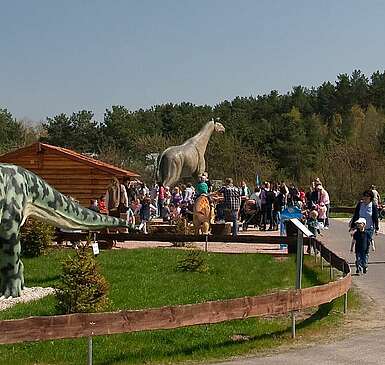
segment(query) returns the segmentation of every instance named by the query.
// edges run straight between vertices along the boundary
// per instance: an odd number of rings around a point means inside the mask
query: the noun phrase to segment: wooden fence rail
[[[133,310],[105,313],[76,314],[38,317],[31,317],[23,319],[0,321],[0,344],[7,344],[20,342],[70,338],[74,338],[97,335],[106,335],[147,330],[169,329],[196,325],[217,323],[230,320],[269,315],[276,315],[320,305],[331,301],[345,294],[351,286],[351,279],[350,268],[346,261],[332,252],[319,241],[315,239],[314,244],[326,261],[330,261],[333,266],[344,273],[344,277],[328,284],[297,290],[287,290],[265,295],[239,298],[195,304],[162,307],[153,309]]]
[[[97,241],[113,240],[121,242],[128,241],[147,241],[170,242],[206,242],[206,237],[205,235],[166,234],[165,233],[159,234],[127,233],[115,233],[95,232]],[[293,253],[296,251],[297,243],[297,237],[275,236],[266,236],[240,235],[233,237],[230,235],[208,235],[207,240],[209,242],[241,243],[248,244],[288,244],[288,253]],[[84,241],[87,239],[88,233],[82,232],[83,233],[62,232],[58,231],[55,238],[58,242],[67,241]],[[309,239],[304,237],[304,244],[309,245]]]
[[[148,233],[150,234],[136,233],[108,233],[96,232],[96,239],[99,240],[113,239],[119,241],[149,241],[172,242],[205,242],[206,238],[206,235],[176,234],[165,234],[167,233],[158,234]],[[275,236],[238,235],[234,237],[230,235],[209,235],[208,238],[209,242],[219,242],[242,243],[272,243],[277,244],[284,243],[296,245],[296,237]],[[56,232],[56,238],[64,240],[86,240],[88,233]]]

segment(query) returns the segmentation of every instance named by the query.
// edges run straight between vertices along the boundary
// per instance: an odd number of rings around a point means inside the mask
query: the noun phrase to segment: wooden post
[[[345,314],[347,313],[348,301],[348,293],[347,291],[344,295],[344,306],[343,313]]]
[[[303,233],[298,228],[297,237],[297,244],[296,265],[296,288],[297,290],[301,289],[302,281],[303,259]],[[296,335],[296,315],[295,311],[292,311],[291,315],[292,321],[292,338],[294,339]]]
[[[331,257],[332,257],[330,252],[329,251],[329,256],[330,272],[330,280],[333,280],[333,272],[332,261]]]
[[[292,329],[292,338],[295,339],[296,335],[296,326],[295,315],[296,317],[295,311],[292,311],[291,315]]]
[[[296,263],[297,267],[296,274],[296,289],[301,289],[302,278],[303,260],[303,235],[302,231],[298,230],[297,243],[297,248]]]
[[[89,336],[88,339],[88,356],[87,365],[92,365],[93,363],[93,356],[92,351],[93,353],[93,347],[92,336]]]
[[[347,313],[348,301],[348,290],[344,295],[343,309],[343,313],[345,314]],[[345,271],[343,274],[343,277],[347,276],[346,275]]]
[[[311,237],[310,240],[310,246],[313,247],[314,253],[314,262],[317,263],[317,252],[316,243],[313,237]]]
[[[91,334],[92,335],[88,336],[88,358],[87,365],[92,365],[93,363],[93,341],[92,336],[94,335],[94,331],[92,330],[91,329]],[[94,322],[93,321],[89,322],[90,325],[93,326],[97,323]]]

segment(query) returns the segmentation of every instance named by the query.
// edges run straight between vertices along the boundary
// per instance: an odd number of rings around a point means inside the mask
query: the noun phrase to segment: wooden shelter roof
[[[68,149],[40,142],[33,143],[35,144],[24,147],[18,149],[2,155],[0,156],[0,160],[8,160],[22,155],[26,152],[35,149],[37,153],[44,151],[47,151],[67,157],[69,159],[88,165],[96,169],[101,170],[110,174],[122,176],[122,177],[126,176],[131,178],[134,177],[139,177],[141,176],[137,173],[129,170],[123,169],[101,161],[84,155]]]

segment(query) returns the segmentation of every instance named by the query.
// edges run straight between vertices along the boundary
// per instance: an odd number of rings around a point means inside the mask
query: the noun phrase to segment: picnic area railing
[[[209,324],[238,319],[243,319],[252,317],[280,315],[327,303],[347,293],[351,286],[351,275],[348,263],[329,249],[319,240],[304,238],[304,244],[312,247],[316,260],[320,259],[323,266],[323,260],[329,263],[331,274],[334,268],[342,272],[343,276],[326,284],[302,289],[292,289],[279,291],[270,294],[207,302],[196,304],[181,305],[139,310],[124,310],[116,312],[102,313],[82,313],[65,315],[31,317],[22,319],[0,321],[0,344],[8,344],[21,342],[83,337],[99,335],[107,335],[149,330],[169,329],[197,325]],[[266,243],[274,244],[281,243],[287,243],[290,251],[294,253],[296,238],[284,237],[239,236],[236,240],[230,237],[216,237],[210,236],[210,241],[227,242]],[[196,236],[186,236],[182,239],[186,242],[195,242],[204,240]],[[135,239],[147,240],[154,239],[149,235],[135,235]],[[166,237],[157,236],[158,241],[167,241]],[[175,241],[175,234],[170,241]],[[178,239],[182,240],[181,234]],[[126,239],[128,234],[124,234]]]

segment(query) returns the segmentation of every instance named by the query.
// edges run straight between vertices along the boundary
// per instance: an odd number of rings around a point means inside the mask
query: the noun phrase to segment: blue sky
[[[324,81],[335,81],[337,75],[359,69],[369,76],[377,70],[384,71],[385,49],[385,2],[378,0],[361,1],[355,0],[297,0],[237,0],[144,0],[138,1],[120,0],[104,1],[14,0],[0,3],[0,108],[6,108],[16,117],[39,121],[62,112],[69,114],[84,109],[94,111],[97,120],[101,120],[105,109],[118,104],[134,110],[168,102],[178,103],[182,101],[213,105],[235,97],[263,94],[275,89],[282,93],[289,92],[294,85],[317,86]]]

